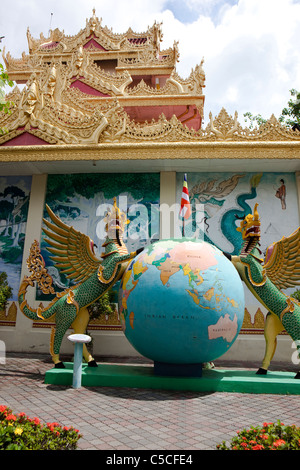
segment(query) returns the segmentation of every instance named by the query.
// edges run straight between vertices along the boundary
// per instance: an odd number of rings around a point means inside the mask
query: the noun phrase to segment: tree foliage
[[[291,128],[300,130],[300,92],[295,89],[290,90],[291,97],[288,102],[287,106],[281,111],[281,114],[278,120],[283,124]],[[260,127],[268,121],[260,114],[254,115],[250,112],[244,113],[245,121],[250,129],[256,126]]]
[[[266,123],[267,121],[266,119],[261,116],[261,114],[255,115],[254,115],[250,112],[246,112],[245,114],[244,112],[245,121],[248,125],[249,128],[252,129],[257,125],[260,126]]]
[[[288,106],[283,109],[279,118],[279,121],[283,123],[289,127],[295,127],[300,126],[300,92],[295,89],[290,89],[291,97],[289,101],[288,102]]]
[[[115,307],[113,303],[114,299],[114,295],[113,291],[110,290],[107,292],[101,297],[92,304],[91,305],[87,307],[90,315],[90,320],[94,319],[99,318],[101,314],[108,315],[110,315],[114,313],[115,309]]]
[[[10,109],[13,104],[12,102],[8,101],[5,100],[5,87],[8,86],[12,87],[14,82],[10,80],[8,75],[5,69],[4,68],[3,64],[0,63],[0,111],[1,111],[5,113],[10,113]],[[6,130],[0,128],[0,134],[3,134]]]

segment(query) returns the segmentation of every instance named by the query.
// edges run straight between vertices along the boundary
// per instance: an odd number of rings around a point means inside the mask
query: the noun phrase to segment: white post
[[[83,344],[91,341],[91,337],[87,335],[81,334],[73,334],[68,336],[68,339],[75,344],[74,352],[73,375],[73,388],[77,388],[76,389],[81,387],[82,371],[82,362]]]

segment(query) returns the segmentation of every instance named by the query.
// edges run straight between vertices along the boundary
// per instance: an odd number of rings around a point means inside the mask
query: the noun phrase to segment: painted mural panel
[[[300,226],[296,181],[294,173],[222,173],[187,173],[189,194],[192,205],[192,215],[190,219],[185,225],[185,235],[203,239],[215,245],[223,251],[233,254],[238,254],[242,242],[240,232],[235,231],[239,223],[235,216],[243,217],[253,210],[255,203],[259,203],[258,210],[261,221],[261,249],[264,255],[269,245],[285,236],[289,235]],[[246,309],[245,322],[263,328],[263,316],[267,312],[245,287],[246,303]],[[180,200],[183,178],[183,174],[177,174],[177,200]]]
[[[17,310],[15,302],[17,300],[20,281],[27,219],[31,184],[31,176],[6,176],[0,178],[0,272],[7,272],[7,281],[9,285],[13,290],[11,299],[6,312],[0,312],[0,323],[11,326],[15,324]]]
[[[62,175],[49,175],[47,183],[46,202],[60,219],[65,223],[90,237],[96,243],[95,252],[99,259],[103,250],[102,245],[106,236],[104,228],[104,217],[107,209],[113,205],[113,198],[116,197],[118,207],[127,214],[130,221],[123,238],[129,252],[146,245],[151,241],[159,238],[159,209],[160,187],[160,175],[155,173],[139,174],[125,174],[84,174]],[[49,272],[53,279],[54,289],[58,292],[70,286],[72,282],[58,271],[51,260],[51,255],[45,248],[45,243],[42,237],[41,251]],[[119,329],[120,325],[117,313],[108,317],[103,316],[90,322],[90,329]],[[38,291],[36,300],[47,300],[51,299]],[[45,210],[44,217],[50,220]],[[43,326],[47,326],[43,321]]]

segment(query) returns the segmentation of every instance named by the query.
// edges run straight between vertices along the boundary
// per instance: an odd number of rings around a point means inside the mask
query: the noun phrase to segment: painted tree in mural
[[[27,217],[29,198],[20,187],[13,185],[8,185],[0,195],[0,211],[1,215],[0,228],[0,234],[2,247],[1,254],[2,259],[7,263],[13,262],[20,257],[23,247],[26,221]]]
[[[48,178],[47,197],[47,202],[51,207],[59,216],[74,219],[82,214],[86,218],[87,222],[86,232],[94,239],[98,238],[97,227],[99,222],[99,218],[104,217],[104,213],[107,209],[106,201],[112,200],[116,194],[126,194],[128,206],[139,201],[157,202],[159,195],[159,181],[156,174],[145,174],[107,175],[99,181],[99,177],[94,174],[79,175],[75,174],[65,178],[65,175],[57,175]],[[128,188],[130,188],[130,195],[128,189]]]
[[[3,273],[0,273],[0,311],[4,310],[6,305],[7,300],[9,299],[12,294],[12,290],[10,286],[8,285],[7,280],[7,275],[5,272],[1,272]]]
[[[295,89],[290,90],[291,97],[288,102],[287,106],[281,111],[281,114],[278,120],[283,124],[296,130],[300,130],[300,92]],[[256,125],[260,126],[266,123],[267,119],[260,114],[254,115],[250,112],[245,112],[244,116],[250,128],[252,128]]]
[[[0,211],[2,220],[0,226],[0,236],[1,234],[5,237],[9,237],[9,231],[11,214],[13,209],[13,203],[9,201],[3,199],[1,200],[0,201]],[[0,199],[2,195],[3,197],[3,193],[0,193]]]
[[[101,246],[106,236],[104,219],[107,209],[111,209],[110,204],[116,195],[120,209],[125,212],[130,221],[129,228],[124,235],[124,240],[129,251],[134,251],[142,245],[143,233],[147,231],[148,239],[154,234],[153,238],[159,238],[159,209],[160,179],[159,174],[146,173],[106,174],[102,175],[91,173],[89,174],[53,175],[48,175],[46,201],[51,208],[66,224],[71,225],[78,230],[87,234],[96,242],[95,254],[101,256]],[[49,256],[45,243],[42,241],[41,248],[44,259],[57,289],[65,289],[71,282],[63,274],[58,272]],[[143,217],[135,213],[134,206],[139,207],[139,202],[143,211]],[[38,299],[45,299],[49,297],[38,291]],[[130,235],[134,231],[136,236],[132,239]],[[137,227],[138,221],[140,221],[140,227]]]

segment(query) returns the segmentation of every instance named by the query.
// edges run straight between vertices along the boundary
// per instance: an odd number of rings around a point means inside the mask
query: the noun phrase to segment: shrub
[[[90,305],[87,307],[90,317],[91,320],[99,318],[101,314],[108,315],[110,315],[114,313],[115,309],[115,307],[113,303],[113,299],[114,293],[110,290],[109,290],[98,299]]]
[[[277,423],[263,423],[263,425],[255,427],[251,426],[250,429],[244,429],[241,431],[237,431],[237,436],[232,439],[229,448],[224,441],[216,446],[218,450],[300,450],[300,428],[293,425],[285,425],[278,420]]]
[[[7,282],[7,275],[5,272],[1,272],[0,275],[0,311],[4,310],[6,306],[7,301],[10,297],[12,294],[12,288],[10,287],[9,286]]]
[[[63,427],[56,422],[43,424],[38,417],[30,418],[24,413],[14,414],[6,405],[0,405],[0,450],[75,450],[77,446],[78,441],[81,436],[78,431],[72,427]]]

